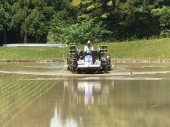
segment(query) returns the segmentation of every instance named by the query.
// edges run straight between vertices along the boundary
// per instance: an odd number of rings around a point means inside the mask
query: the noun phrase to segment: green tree
[[[32,41],[36,40],[36,42],[39,42],[41,39],[41,42],[46,42],[46,38],[49,31],[53,31],[54,29],[57,25],[55,22],[59,21],[56,17],[58,13],[58,11],[64,12],[68,12],[70,7],[70,0],[57,0],[59,1],[53,0],[29,0],[18,0],[13,6],[13,15],[11,24],[16,31],[17,33],[17,35],[22,36],[21,39],[24,35],[24,42],[27,42],[27,38]],[[63,21],[66,19],[62,19]]]
[[[94,37],[101,40],[105,40],[107,39],[111,41],[113,37],[113,39],[120,40],[131,39],[148,38],[153,36],[157,36],[170,37],[170,1],[168,0],[127,0],[56,0],[0,0],[0,38],[1,42],[6,43],[6,40],[10,41],[11,37],[19,42],[26,42],[46,42],[47,40],[50,42],[64,43],[71,40],[77,39],[77,37],[80,42],[84,41],[81,39],[90,39],[95,40]],[[92,27],[89,29],[88,25]],[[73,33],[69,32],[71,29]],[[91,25],[95,23],[97,25]],[[111,30],[112,34],[109,34]]]
[[[112,33],[104,28],[106,27],[102,25],[103,23],[102,21],[98,21],[95,17],[95,19],[85,20],[80,23],[77,23],[70,26],[62,29],[63,34],[64,34],[66,39],[70,41],[69,42],[83,43],[88,40],[92,40],[93,42],[102,41],[103,41],[103,37],[105,34],[109,34]]]
[[[95,17],[104,17],[105,13],[105,10],[103,9],[108,2],[108,0],[94,0],[96,1],[92,0],[73,0],[71,3],[71,7],[76,11],[77,19],[81,20],[94,18]]]
[[[45,40],[45,37],[43,37],[43,35],[46,36],[48,32],[47,33],[47,29],[49,25],[49,21],[54,13],[54,0],[50,0],[46,2],[46,0],[40,0],[42,1],[36,0],[27,0],[29,1],[22,0],[18,0],[13,6],[13,15],[11,24],[17,32],[17,35],[21,35],[22,37],[24,34],[24,42],[27,43],[27,37],[30,36],[28,37],[32,40],[36,39],[36,42],[42,38],[40,37],[44,38],[42,40]]]
[[[170,2],[166,0],[164,1],[161,0],[159,1],[160,3],[157,2],[157,8],[152,9],[151,13],[152,13],[153,16],[158,18],[159,20],[159,26],[161,30],[161,36],[164,37],[170,37]]]
[[[3,43],[6,43],[6,37],[7,35],[6,34],[8,29],[10,29],[10,24],[12,16],[12,7],[11,6],[13,2],[13,0],[1,0],[0,3],[0,31],[3,31],[4,35],[3,40],[4,38]]]
[[[15,30],[17,38],[17,40],[18,42],[21,35],[21,38],[24,34],[24,42],[27,43],[27,34],[25,33],[20,32],[23,30],[21,29],[24,23],[27,16],[31,13],[31,9],[30,8],[28,8],[32,6],[31,1],[27,1],[21,0],[16,2],[15,2],[12,7],[12,10],[13,14],[11,24],[12,26]]]
[[[45,23],[46,22],[46,18],[45,17],[41,12],[36,10],[37,9],[33,9],[30,15],[27,16],[24,23],[21,28],[21,32],[23,33],[27,33],[25,34],[28,35],[35,37],[38,44],[39,39],[40,41],[41,36],[46,35],[47,31],[47,27]]]
[[[156,3],[150,0],[142,0],[144,1],[138,0],[114,0],[116,1],[110,0],[94,0],[96,1],[88,0],[73,0],[71,4],[73,8],[77,11],[77,19],[81,20],[86,19],[90,19],[96,17],[100,18],[100,21],[103,21],[103,24],[107,26],[105,28],[113,32],[112,37],[119,40],[119,39],[124,38],[122,39],[133,38],[140,38],[147,37],[154,35],[159,35],[159,27],[158,25],[159,23],[157,18],[152,16],[151,11],[156,5]]]
[[[50,22],[50,31],[48,33],[47,39],[48,43],[65,43],[60,39],[64,37],[61,36],[63,36],[62,31],[61,29],[69,25],[67,23],[68,18],[67,20],[68,13],[67,15],[66,11],[58,11],[53,17]]]
[[[125,2],[121,2],[117,7],[120,11],[120,23],[119,21],[120,29],[118,29],[122,31],[118,32],[122,35],[117,35],[119,36],[124,35],[121,37],[126,38],[133,37],[140,38],[147,37],[147,38],[153,35],[157,35],[159,34],[158,19],[153,17],[152,18],[151,11],[154,8],[153,3],[151,0],[144,0],[142,1],[138,0],[132,1],[128,0]]]
[[[61,1],[57,1],[60,3],[56,4],[59,6],[56,6],[55,13],[52,17],[49,23],[50,24],[49,27],[50,30],[49,30],[47,38],[48,43],[65,43],[69,40],[65,40],[65,37],[62,32],[62,28],[69,27],[71,25],[76,23],[77,22],[76,17],[74,12],[75,11],[70,8],[70,0],[65,0]]]

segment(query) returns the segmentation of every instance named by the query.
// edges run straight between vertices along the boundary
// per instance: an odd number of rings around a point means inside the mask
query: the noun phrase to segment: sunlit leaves
[[[98,9],[99,2],[98,4],[98,2],[94,2],[91,0],[74,0],[71,2],[71,6],[77,13],[77,19],[81,20],[86,19],[88,19],[96,17],[97,15],[96,16],[94,12],[97,8]]]
[[[71,4],[73,7],[78,7],[80,5],[81,1],[82,0],[73,0]]]
[[[106,13],[100,16],[103,18],[107,18],[109,14],[110,13]]]
[[[107,1],[107,6],[113,6],[113,1],[109,1],[108,3]]]
[[[93,5],[89,5],[91,6],[88,6],[86,10],[89,11],[95,8],[95,6]]]

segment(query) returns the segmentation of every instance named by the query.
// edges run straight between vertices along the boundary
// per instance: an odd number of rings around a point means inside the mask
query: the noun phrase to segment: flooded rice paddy
[[[113,70],[109,73],[100,75],[96,74],[72,74],[63,68],[64,63],[0,63],[0,127],[114,127],[166,127],[170,126],[169,117],[170,119],[170,63],[118,63],[114,64]]]

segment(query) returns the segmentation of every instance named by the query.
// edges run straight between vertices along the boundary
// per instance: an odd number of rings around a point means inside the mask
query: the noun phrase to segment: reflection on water
[[[68,77],[64,82],[64,89],[62,94],[63,98],[62,103],[60,108],[59,104],[55,109],[56,113],[52,120],[58,120],[60,119],[55,119],[57,115],[59,117],[64,116],[64,121],[65,121],[63,126],[68,126],[96,127],[100,126],[101,127],[110,127],[114,126],[121,127],[134,127],[138,126],[147,127],[154,127],[157,125],[162,127],[170,125],[169,118],[170,114],[169,111],[170,100],[166,97],[170,95],[169,91],[170,89],[169,80],[157,81],[153,80],[147,81],[149,80],[143,81],[139,80],[133,81],[126,80],[122,81],[122,80],[118,81],[108,80],[92,80],[92,78],[86,79],[88,78],[78,78]],[[165,118],[160,117],[165,115]]]
[[[6,125],[5,127],[114,127],[170,127],[169,117],[170,119],[170,86],[169,73],[135,75],[99,77],[75,77],[62,77],[60,82],[60,77],[52,76],[44,76],[5,74],[0,74],[1,77],[0,82],[0,119],[5,118],[0,121],[0,127],[4,127],[2,125]],[[153,70],[154,71],[168,71],[170,70],[169,66],[165,67],[158,65],[154,65],[155,70],[151,65],[138,64],[132,65],[123,64],[118,66],[124,69],[122,71],[133,68],[133,71],[136,72],[143,68],[147,71]],[[6,124],[9,120],[11,120],[10,124]],[[10,110],[10,113],[7,117],[7,114]],[[36,67],[41,66],[37,64]],[[30,65],[23,65],[26,66],[32,66]],[[32,67],[26,67],[29,68],[34,68]]]
[[[63,81],[57,83],[51,90],[36,101],[28,108],[22,112],[17,116],[13,120],[7,127],[110,127],[114,126],[119,127],[153,127],[158,126],[165,127],[170,126],[169,118],[170,116],[170,99],[168,98],[170,95],[170,89],[169,80],[129,80],[110,80],[104,79],[102,80],[98,79],[98,80],[91,78],[68,77]],[[55,80],[46,80],[44,81],[50,83],[55,83]]]
[[[56,99],[57,102],[54,111],[55,112],[50,122],[50,127],[62,127],[60,126],[69,127],[77,127],[84,126],[85,123],[86,125],[86,118],[87,120],[88,116],[89,113],[89,117],[91,117],[90,112],[96,105],[97,107],[101,106],[101,102],[102,100],[102,104],[107,104],[108,99],[107,101],[106,97],[109,95],[109,91],[110,87],[114,88],[114,81],[103,81],[97,80],[93,81],[93,79],[86,80],[88,79],[86,78],[77,78],[69,77],[65,79],[64,84],[64,88],[61,95],[62,95],[62,104],[57,100]],[[88,121],[90,122],[91,120],[89,119]],[[110,84],[106,84],[106,82],[108,83]],[[61,118],[65,117],[64,118],[64,119]],[[85,115],[86,117],[83,116]],[[103,98],[102,96],[103,94]],[[87,111],[87,115],[86,113]]]
[[[96,82],[84,81],[85,82],[81,81],[79,83],[78,81],[77,88],[77,92],[79,93],[83,92],[81,93],[84,93],[84,100],[85,104],[89,106],[94,104],[94,95],[93,97],[94,94],[92,93],[96,93],[94,92],[99,93],[101,92],[101,86],[100,82]],[[78,99],[79,95],[78,97],[77,95],[77,101]],[[77,102],[78,104],[78,101]]]
[[[65,81],[64,82],[64,86],[65,88],[70,90],[75,97],[77,101],[77,105],[78,104],[82,103],[82,99],[84,101],[83,103],[87,106],[89,107],[95,103],[100,105],[101,103],[101,96],[103,93],[103,96],[109,94],[109,87],[115,88],[114,87],[114,81],[112,80],[108,81],[104,80],[92,80],[94,79],[90,78],[87,80],[87,78],[74,78],[74,80],[73,81],[73,77],[67,77],[69,78]],[[106,81],[107,83],[107,84],[105,83]],[[96,77],[94,78],[96,79]]]
[[[65,123],[64,124],[60,121],[62,121],[59,115],[59,112],[57,112],[57,107],[55,107],[54,116],[50,121],[50,127],[63,127],[61,126],[68,127],[78,127],[76,122],[73,118],[67,119]]]

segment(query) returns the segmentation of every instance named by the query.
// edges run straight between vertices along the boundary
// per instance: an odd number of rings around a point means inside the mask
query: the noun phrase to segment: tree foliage
[[[65,43],[71,41],[75,41],[81,43],[89,39],[94,41],[115,40],[119,40],[147,38],[154,36],[170,37],[170,1],[168,0],[113,0],[47,0],[0,0],[0,42],[7,43],[23,42],[28,43],[35,42],[40,43],[44,42],[59,43]]]
[[[111,31],[106,30],[105,28],[106,27],[102,25],[103,23],[102,21],[98,22],[97,19],[89,19],[91,20],[86,20],[79,23],[74,24],[68,27],[62,29],[62,31],[65,36],[66,40],[68,40],[72,42],[80,43],[84,43],[88,40],[91,40],[95,42],[99,41],[103,41],[102,40],[104,36],[104,35],[111,34]]]

